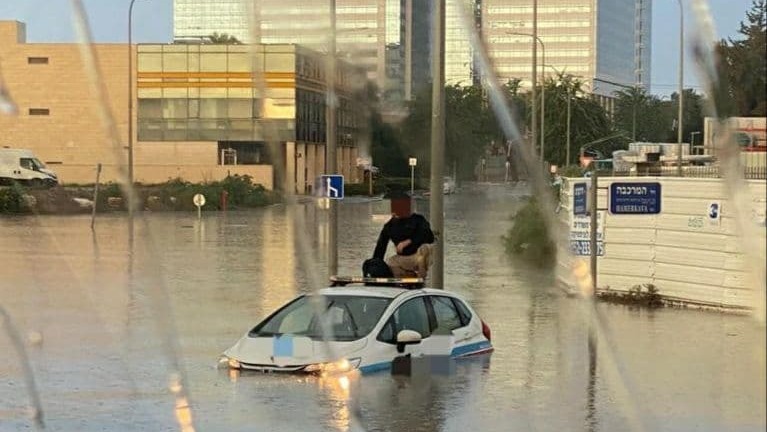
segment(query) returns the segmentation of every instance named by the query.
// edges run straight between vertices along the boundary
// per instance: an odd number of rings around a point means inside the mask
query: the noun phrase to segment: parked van
[[[58,184],[58,179],[56,175],[53,171],[47,169],[43,163],[36,157],[32,151],[24,149],[0,148],[0,184],[8,185],[17,182],[23,185],[34,186],[54,186]]]

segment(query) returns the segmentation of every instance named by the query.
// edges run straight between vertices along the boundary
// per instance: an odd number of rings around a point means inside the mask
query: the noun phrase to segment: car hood
[[[281,336],[253,337],[245,335],[233,346],[222,353],[227,357],[238,361],[245,366],[261,366],[286,367],[328,362],[344,358],[357,352],[367,345],[367,338],[349,342],[316,340],[306,337],[286,335]]]

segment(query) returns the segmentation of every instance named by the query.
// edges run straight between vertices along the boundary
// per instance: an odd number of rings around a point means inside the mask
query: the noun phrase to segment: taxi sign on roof
[[[364,277],[342,276],[330,276],[331,286],[345,286],[351,284],[362,284],[370,286],[386,286],[412,289],[424,287],[424,279],[415,277],[407,278],[372,278]]]

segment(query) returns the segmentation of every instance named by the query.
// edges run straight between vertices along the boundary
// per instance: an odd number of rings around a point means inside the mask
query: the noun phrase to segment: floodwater
[[[278,206],[253,211],[205,214],[200,222],[193,213],[148,214],[137,221],[131,260],[126,217],[118,215],[99,216],[93,236],[89,217],[5,217],[0,220],[0,299],[23,337],[44,409],[46,431],[179,431],[174,398],[168,387],[168,371],[176,357],[186,375],[193,423],[197,431],[571,431],[619,431],[634,428],[649,431],[756,431],[765,429],[765,330],[749,317],[680,309],[650,310],[603,304],[596,307],[604,329],[590,367],[588,323],[581,300],[564,296],[550,276],[504,257],[500,236],[509,226],[508,216],[522,200],[521,189],[497,186],[467,190],[445,198],[446,288],[464,294],[491,328],[496,351],[491,356],[459,362],[453,376],[393,377],[387,373],[352,378],[347,388],[336,380],[248,373],[238,374],[215,368],[219,354],[268,313],[301,292],[315,288],[308,268],[324,274],[324,213],[310,204],[290,208]],[[388,202],[345,202],[340,209],[340,273],[359,275],[362,260],[371,254]],[[33,430],[22,369],[6,333],[0,334],[0,430]],[[420,212],[428,212],[428,201],[419,201]]]

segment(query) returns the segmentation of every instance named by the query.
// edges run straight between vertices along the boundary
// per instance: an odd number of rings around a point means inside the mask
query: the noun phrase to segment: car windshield
[[[41,169],[45,168],[45,166],[42,162],[35,158],[20,158],[19,162],[21,167],[28,169],[38,171]]]
[[[318,318],[312,296],[302,296],[287,305],[257,326],[248,334],[252,337],[270,336],[288,334],[308,337],[314,339],[322,339],[322,324],[321,319],[325,320],[332,333],[328,336],[329,340],[340,341],[350,341],[360,339],[370,333],[392,299],[377,297],[345,296],[321,296],[323,314]]]

